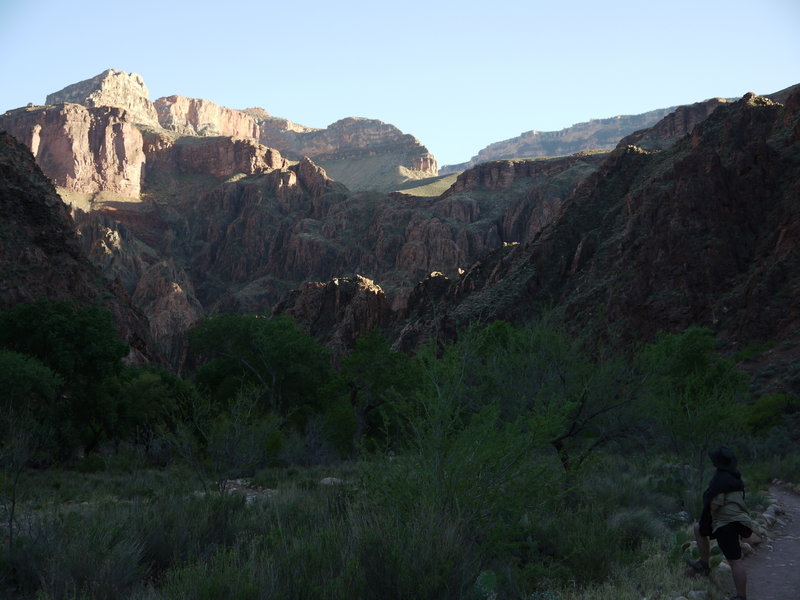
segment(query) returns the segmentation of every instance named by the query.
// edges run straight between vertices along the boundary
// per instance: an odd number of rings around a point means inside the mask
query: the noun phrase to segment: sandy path
[[[748,572],[748,600],[800,600],[800,496],[777,487],[770,490],[786,513],[779,518],[784,522],[772,531],[770,540],[753,555],[745,560]]]

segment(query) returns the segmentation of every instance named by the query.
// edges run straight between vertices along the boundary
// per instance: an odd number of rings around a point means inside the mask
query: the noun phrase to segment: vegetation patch
[[[549,319],[518,328],[501,321],[468,328],[453,343],[425,346],[413,357],[394,351],[378,331],[362,337],[351,354],[333,362],[329,352],[285,317],[219,314],[200,323],[190,335],[190,371],[185,379],[159,369],[122,365],[125,351],[104,309],[41,301],[0,314],[0,517],[0,594],[9,599],[120,599],[273,598],[634,599],[686,588],[681,561],[710,471],[707,450],[724,442],[734,449],[747,478],[749,502],[764,503],[758,490],[769,477],[799,478],[800,404],[788,395],[752,398],[746,376],[719,352],[710,331],[695,326],[679,334],[662,334],[631,357],[592,350]]]

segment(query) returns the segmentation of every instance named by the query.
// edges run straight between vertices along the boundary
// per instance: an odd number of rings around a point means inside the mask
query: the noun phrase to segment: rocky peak
[[[593,156],[589,154],[578,153],[569,157],[532,160],[518,159],[511,159],[492,161],[480,164],[461,173],[453,184],[441,197],[444,198],[463,191],[482,189],[498,191],[510,189],[515,182],[524,179],[534,177],[552,177],[577,164],[585,162],[600,162],[600,155]]]
[[[288,164],[278,151],[261,145],[251,138],[238,138],[226,136],[205,137],[185,136],[177,138],[157,132],[145,134],[143,149],[146,156],[148,172],[156,172],[160,176],[182,174],[210,174],[221,180],[239,173],[247,175],[259,174],[275,169],[285,168]]]
[[[425,151],[420,154],[428,154],[418,140],[410,134],[405,134],[396,127],[378,120],[349,117],[335,122],[325,129],[308,134],[304,139],[304,154],[313,159],[340,158],[344,156],[372,152],[399,149],[407,151],[413,148]],[[429,163],[430,175],[434,176],[438,174],[435,160]]]
[[[797,98],[788,97],[784,106],[750,94],[736,102],[700,103],[655,126],[670,137],[676,130],[691,130],[664,151],[648,151],[623,141],[566,199],[556,220],[530,241],[485,256],[439,296],[443,299],[408,326],[408,344],[415,344],[421,330],[430,336],[481,318],[527,319],[541,307],[562,306],[567,323],[605,344],[625,344],[637,339],[650,339],[659,330],[676,332],[695,324],[709,327],[734,349],[765,343],[788,348],[797,348],[800,247],[796,210],[800,165]],[[774,372],[785,372],[795,394],[799,388],[795,353],[785,364],[770,365]],[[691,125],[694,116],[712,113],[698,124]],[[636,136],[646,140],[647,132]]]
[[[679,107],[670,113],[650,128],[637,131],[626,137],[620,142],[620,146],[636,146],[645,150],[660,150],[669,147],[679,139],[692,131],[696,125],[704,121],[720,106],[730,102],[726,99],[714,98],[705,101]]]
[[[282,314],[294,317],[303,328],[340,354],[352,349],[356,339],[373,330],[385,327],[391,315],[391,310],[387,299],[382,289],[371,280],[359,275],[350,277],[334,278],[327,282],[310,282],[287,295],[283,301],[274,307],[273,314]]]
[[[392,189],[398,184],[409,179],[438,175],[438,165],[434,156],[412,135],[404,133],[396,127],[378,120],[352,117],[342,119],[323,129],[307,128],[282,119],[271,117],[259,120],[261,143],[276,148],[289,159],[298,160],[306,156],[322,166],[334,178],[354,190],[367,189]]]
[[[95,77],[70,85],[57,92],[47,95],[46,104],[51,105],[66,103],[80,104],[89,107],[96,107],[107,106],[125,109],[128,113],[131,121],[151,126],[158,126],[158,117],[154,105],[149,99],[149,92],[142,77],[138,74],[109,69]]]

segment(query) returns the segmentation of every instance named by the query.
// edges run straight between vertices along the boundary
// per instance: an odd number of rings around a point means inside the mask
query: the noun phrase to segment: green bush
[[[761,397],[746,408],[745,419],[750,430],[754,433],[765,433],[788,419],[791,414],[800,412],[800,399],[781,393],[777,393]]]

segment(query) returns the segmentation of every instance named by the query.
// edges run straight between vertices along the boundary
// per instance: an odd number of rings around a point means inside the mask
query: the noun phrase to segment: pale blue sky
[[[93,0],[0,0],[0,112],[30,103],[43,103],[47,94],[111,68],[142,74],[153,98],[174,94],[204,98],[235,109],[259,105],[270,113],[311,127],[322,127],[350,115],[386,121],[419,138],[443,165],[466,161],[487,145],[533,129],[550,132],[583,121],[701,101],[714,96],[739,97],[748,91],[768,94],[800,82],[800,0],[631,0],[598,2],[518,0],[492,1],[407,0],[386,5],[375,1],[252,1],[225,2],[151,0],[123,3]]]

